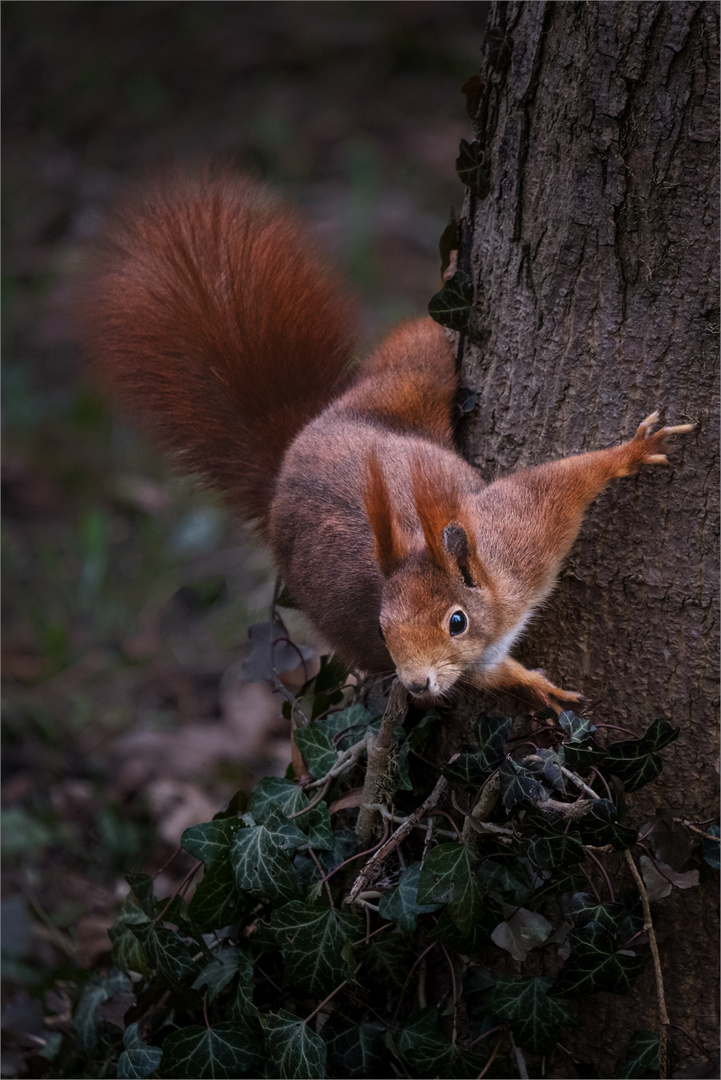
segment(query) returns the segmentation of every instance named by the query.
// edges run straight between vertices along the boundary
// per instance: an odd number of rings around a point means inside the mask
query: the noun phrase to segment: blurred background
[[[478,70],[487,3],[438,2],[71,2],[3,3],[3,409],[3,930],[6,1049],[2,1075],[21,1075],[40,995],[51,993],[57,1013],[80,965],[101,964],[109,944],[105,932],[125,891],[125,870],[155,872],[172,853],[185,825],[209,819],[232,793],[267,772],[283,773],[289,760],[286,722],[269,684],[240,679],[251,624],[265,620],[274,580],[267,558],[211,496],[172,474],[158,454],[107,409],[83,376],[83,359],[66,311],[75,269],[104,209],[129,179],[164,163],[218,157],[271,182],[301,206],[343,272],[362,295],[367,342],[372,343],[395,320],[422,312],[441,282],[438,242],[453,204],[459,213],[464,193],[453,168],[460,138],[472,138],[461,85]],[[165,869],[169,888],[182,867]]]

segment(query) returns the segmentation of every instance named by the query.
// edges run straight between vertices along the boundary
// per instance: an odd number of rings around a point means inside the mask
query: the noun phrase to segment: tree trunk
[[[670,464],[612,484],[591,509],[553,597],[526,635],[518,658],[592,700],[594,717],[642,732],[655,717],[665,715],[682,728],[658,781],[627,799],[633,821],[641,825],[662,804],[677,817],[702,822],[713,816],[716,800],[718,452],[718,6],[694,2],[495,3],[491,6],[476,130],[481,163],[464,211],[460,265],[470,273],[475,293],[470,328],[461,341],[463,385],[478,393],[478,402],[460,425],[463,451],[489,481],[520,466],[615,443],[633,433],[641,418],[658,408],[669,423],[696,422],[696,431],[674,442]],[[717,888],[687,890],[662,903],[657,914],[667,937],[661,948],[670,1017],[712,1054],[717,1044],[716,977]],[[630,1001],[599,994],[582,1031],[586,1057],[611,1070],[632,1030],[656,1028],[655,989],[649,966]],[[677,1065],[702,1058],[697,1047],[675,1030],[671,1039]]]

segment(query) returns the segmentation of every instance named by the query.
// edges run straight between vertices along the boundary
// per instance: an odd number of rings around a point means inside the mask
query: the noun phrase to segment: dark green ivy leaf
[[[558,975],[550,992],[554,996],[566,996],[597,993],[603,991],[613,993],[626,993],[645,966],[645,957],[618,952],[615,940],[605,927],[596,922],[591,922],[584,926],[573,930],[569,936],[571,954]]]
[[[473,747],[462,745],[453,761],[444,764],[441,769],[442,775],[453,781],[461,783],[467,786],[477,788],[486,776],[488,771],[482,758],[477,749]]]
[[[225,861],[217,861],[205,873],[188,905],[188,916],[202,933],[217,930],[240,921],[243,915],[250,909],[251,900],[237,889],[234,874],[228,857]]]
[[[129,927],[142,946],[149,965],[159,974],[172,984],[176,984],[187,976],[196,973],[198,969],[186,946],[177,933],[153,922]]]
[[[230,817],[192,826],[183,832],[181,839],[181,844],[184,849],[204,863],[207,871],[217,862],[227,860],[236,834],[245,827],[240,818]]]
[[[118,1060],[116,1073],[118,1080],[143,1080],[159,1067],[163,1054],[161,1047],[151,1046],[142,1041],[138,1035],[138,1022],[129,1025],[124,1033],[123,1040],[124,1049]]]
[[[462,330],[466,328],[469,321],[473,295],[469,276],[462,271],[458,270],[442,289],[432,297],[428,307],[429,315],[440,324],[454,330]]]
[[[524,800],[537,801],[544,797],[544,786],[526,769],[507,755],[499,769],[500,789],[505,812],[509,814],[515,804]]]
[[[417,902],[417,892],[421,869],[421,862],[414,863],[403,872],[397,886],[384,893],[379,902],[379,914],[382,919],[392,921],[403,931],[408,934],[415,933],[417,916],[438,910],[443,904],[435,903],[423,905]]]
[[[244,829],[236,833],[230,855],[237,887],[273,900],[287,900],[297,896],[297,886],[290,855],[306,843],[306,836],[294,822],[289,821],[273,810],[262,825]]]
[[[325,1076],[326,1046],[322,1038],[311,1030],[303,1020],[281,1008],[277,1014],[268,1014],[262,1018],[262,1023],[265,1028],[268,1051],[279,1072],[280,1078],[299,1078],[299,1080],[322,1080]]]
[[[582,776],[588,775],[593,767],[601,770],[607,759],[607,751],[598,745],[592,737],[581,743],[566,743],[564,746],[565,764],[571,770]]]
[[[623,782],[625,790],[629,792],[635,791],[656,778],[662,769],[663,763],[656,753],[678,737],[680,729],[674,727],[666,720],[661,718],[654,721],[641,739],[623,741],[611,744],[608,749],[607,770]]]
[[[322,997],[345,979],[352,978],[352,969],[343,955],[344,947],[363,936],[362,923],[352,915],[329,908],[312,906],[299,901],[292,901],[273,911],[270,924],[276,943],[284,954],[286,983]]]
[[[533,864],[540,870],[556,870],[569,867],[580,863],[585,857],[585,851],[577,832],[568,832],[524,841],[525,852]]]
[[[311,775],[316,779],[326,776],[336,763],[339,754],[332,743],[328,729],[320,721],[314,721],[304,727],[297,729],[294,734],[294,739]]]
[[[529,772],[543,783],[545,787],[551,790],[555,789],[561,792],[565,792],[565,779],[560,767],[564,763],[563,746],[558,751],[542,748],[524,760],[524,766]]]
[[[554,980],[546,977],[519,979],[512,976],[502,976],[497,981],[491,1007],[492,1014],[500,1019],[510,1021],[516,1043],[523,1049],[535,1054],[548,1054],[557,1040],[559,1026],[572,1022],[572,1016],[568,1004],[561,999],[549,997],[548,992]]]
[[[514,904],[519,904],[525,901],[530,891],[532,883],[525,864],[518,858],[505,856],[497,858],[490,856],[483,861],[478,871],[478,877],[483,893],[497,893],[504,901]]]
[[[579,716],[570,710],[565,710],[560,713],[558,720],[560,727],[568,734],[570,742],[583,742],[596,731],[596,727],[588,718]]]
[[[208,1001],[212,1003],[218,996],[233,980],[236,976],[240,976],[245,986],[250,988],[250,994],[252,999],[253,973],[252,965],[246,953],[236,946],[232,946],[219,951],[213,958],[201,971],[192,985],[193,989],[201,991],[205,988],[208,996]]]
[[[631,847],[636,843],[637,830],[621,825],[617,820],[617,808],[609,799],[589,799],[584,802],[588,807],[588,813],[574,822],[574,829],[580,837],[584,844],[596,846],[612,845],[615,850],[624,850]]]
[[[456,171],[462,183],[475,195],[481,199],[485,198],[490,190],[490,171],[485,159],[485,155],[477,142],[470,143],[464,139],[460,139],[459,155],[456,161]]]
[[[151,919],[155,916],[155,908],[154,885],[153,879],[149,875],[140,873],[129,873],[125,875],[125,879],[142,911]]]
[[[463,903],[465,898],[470,897],[472,886],[471,867],[476,857],[474,852],[463,844],[452,842],[438,845],[429,853],[421,870],[417,893],[417,902],[423,904]]]
[[[283,815],[288,817],[308,806],[309,800],[295,782],[280,777],[265,777],[253,789],[250,800],[250,811],[256,823],[262,824],[274,809]]]
[[[635,1080],[635,1078],[647,1078],[651,1073],[659,1071],[659,1052],[660,1046],[658,1037],[653,1033],[646,1031],[637,1031],[631,1037],[626,1058],[619,1067],[617,1074],[620,1080]]]
[[[237,1020],[219,1023],[210,1028],[197,1025],[186,1026],[168,1035],[163,1044],[163,1071],[165,1076],[178,1080],[221,1080],[235,1080],[245,1072],[264,1072],[266,1061],[260,1038],[248,1024],[239,1024]]]
[[[401,1031],[395,1042],[397,1052],[419,1076],[428,1077],[465,1078],[477,1075],[482,1068],[485,1060],[482,1055],[472,1051],[464,1051],[451,1042],[450,1038],[442,1032],[438,1024],[438,1010],[434,1007],[429,1007],[411,1018]]]
[[[591,922],[596,922],[614,934],[624,913],[624,908],[622,904],[616,901],[598,901],[586,892],[576,892],[563,899],[563,909],[576,927],[580,928]]]
[[[496,983],[496,979],[489,969],[475,965],[469,968],[463,981],[464,997],[468,1014],[473,1021],[492,1014],[492,1006]]]
[[[76,1031],[78,1047],[83,1052],[88,1052],[96,1046],[98,1039],[98,1021],[95,1015],[98,1005],[119,993],[132,993],[132,986],[125,973],[113,968],[107,976],[91,975],[84,987],[73,1016],[73,1025]]]
[[[503,760],[506,741],[510,734],[513,723],[513,718],[509,716],[493,716],[482,714],[479,719],[477,728],[478,750],[485,772],[492,772]]]

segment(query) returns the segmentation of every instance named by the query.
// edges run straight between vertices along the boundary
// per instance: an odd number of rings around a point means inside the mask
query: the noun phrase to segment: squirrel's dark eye
[[[449,631],[451,636],[456,636],[464,632],[467,626],[467,617],[460,609],[452,614],[449,621]]]

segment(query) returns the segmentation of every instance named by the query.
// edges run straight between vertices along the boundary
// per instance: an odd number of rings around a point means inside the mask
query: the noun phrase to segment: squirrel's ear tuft
[[[476,552],[473,540],[459,523],[452,522],[443,529],[443,540],[444,546],[450,560],[456,565],[466,587],[478,587],[487,583],[487,578]]]
[[[399,527],[392,506],[382,467],[375,448],[368,456],[368,467],[366,483],[363,494],[367,514],[375,539],[377,561],[384,577],[388,578],[398,569],[404,559],[405,555],[401,542]]]
[[[448,553],[444,540],[444,530],[448,524],[458,517],[460,498],[457,486],[450,476],[429,468],[429,464],[419,457],[411,462],[412,487],[416,511],[422,527],[427,551],[433,563],[440,569],[448,571],[449,565]]]

